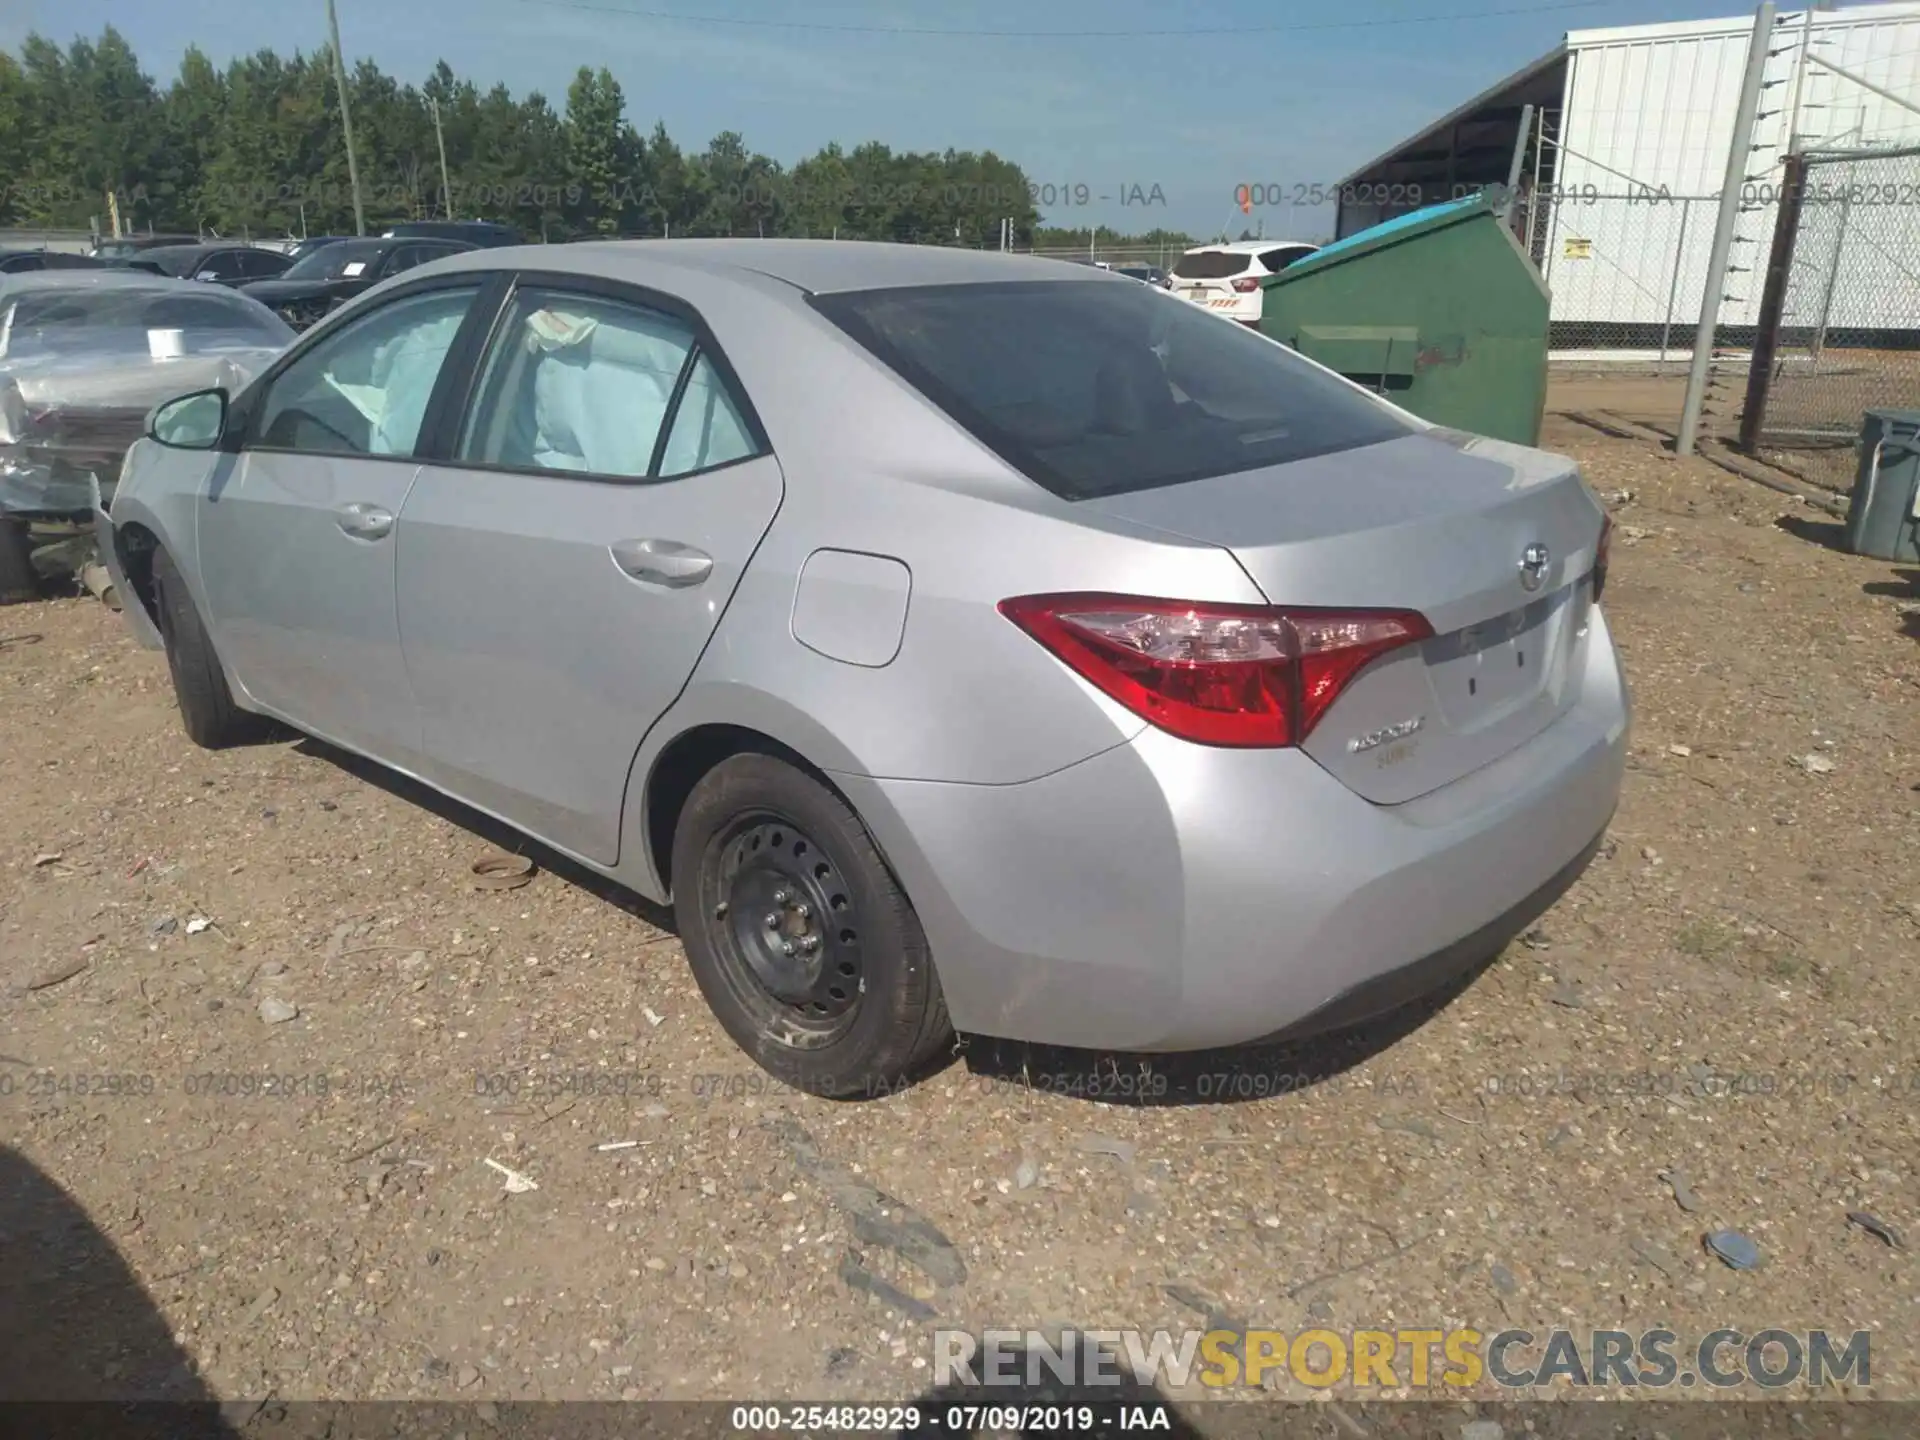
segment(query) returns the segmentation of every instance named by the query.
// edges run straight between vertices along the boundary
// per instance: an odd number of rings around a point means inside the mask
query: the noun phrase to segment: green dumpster
[[[1528,445],[1538,443],[1546,390],[1549,293],[1538,271],[1501,219],[1494,197],[1476,195],[1392,219],[1321,249],[1263,282],[1262,332],[1434,423]]]

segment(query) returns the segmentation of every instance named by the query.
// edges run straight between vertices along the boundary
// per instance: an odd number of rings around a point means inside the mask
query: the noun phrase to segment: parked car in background
[[[469,241],[385,237],[341,240],[318,248],[296,260],[275,279],[242,285],[242,292],[270,307],[296,329],[304,329],[372,286],[424,263],[475,248]]]
[[[265,307],[220,288],[138,272],[103,268],[0,276],[0,600],[32,599],[45,579],[82,571],[92,556],[96,480],[102,503],[110,502],[125,451],[142,433],[146,414],[157,402],[211,384],[240,385],[293,339],[293,332]]]
[[[226,242],[151,248],[111,262],[116,267],[142,270],[163,276],[235,286],[275,277],[287,270],[292,262],[286,254],[245,243]]]
[[[526,243],[524,236],[515,228],[501,223],[478,221],[413,221],[395,225],[383,232],[384,238],[432,238],[464,241],[481,248],[518,246]]]
[[[1117,264],[1111,267],[1115,273],[1163,289],[1170,289],[1172,285],[1172,277],[1158,266],[1149,265]]]
[[[960,1031],[1108,1051],[1190,1050],[1356,1023],[1477,968],[1559,895],[1600,845],[1625,771],[1629,705],[1604,612],[1606,516],[1569,459],[1435,428],[1277,345],[1118,277],[1029,257],[922,246],[742,238],[476,252],[435,264],[322,323],[244,390],[212,388],[161,407],[128,458],[104,538],[135,634],[167,655],[187,733],[207,747],[244,740],[268,715],[423,780],[655,900],[671,902],[693,974],[724,1027],[757,1063],[801,1090],[863,1096],[919,1073]]]
[[[324,235],[304,237],[291,243],[285,252],[291,261],[297,261],[305,258],[314,252],[329,245],[353,238],[347,236]]]
[[[101,269],[102,262],[88,255],[45,249],[30,249],[10,248],[0,250],[0,274],[20,274],[48,270]]]
[[[122,259],[144,250],[166,246],[201,244],[201,237],[193,234],[150,234],[143,236],[131,236],[97,240],[89,251],[90,256],[104,260]]]
[[[1186,251],[1172,266],[1173,293],[1221,315],[1257,327],[1264,311],[1261,281],[1314,252],[1319,247],[1308,242],[1259,240],[1202,245]]]

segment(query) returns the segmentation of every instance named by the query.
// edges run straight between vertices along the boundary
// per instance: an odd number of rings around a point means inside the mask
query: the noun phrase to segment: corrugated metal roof
[[[1567,52],[1564,44],[1490,86],[1459,107],[1443,116],[1424,129],[1404,139],[1344,177],[1340,183],[1344,187],[1403,152],[1447,131],[1454,125],[1504,92],[1538,76],[1565,59]]]
[[[1344,186],[1356,181],[1378,167],[1444,133],[1503,92],[1537,76],[1579,50],[1608,46],[1751,34],[1754,21],[1751,13],[1726,17],[1569,31],[1559,46],[1484,89],[1468,101],[1356,168],[1339,182]],[[1903,2],[1853,6],[1814,12],[1815,31],[1829,24],[1892,23],[1920,18],[1920,3]],[[1776,35],[1801,31],[1806,11],[1792,11],[1778,15]]]

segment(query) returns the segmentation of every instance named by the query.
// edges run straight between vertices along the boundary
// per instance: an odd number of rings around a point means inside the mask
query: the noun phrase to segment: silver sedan
[[[1362,1021],[1478,965],[1571,883],[1610,821],[1623,774],[1629,702],[1601,606],[1608,534],[1601,507],[1565,458],[1434,428],[1266,339],[1120,276],[996,253],[852,243],[740,240],[612,243],[481,251],[420,268],[331,316],[239,394],[203,391],[157,409],[103,521],[135,631],[167,652],[187,732],[208,747],[245,740],[270,716],[423,781],[652,899],[670,903],[698,983],[730,1035],[775,1076],[820,1094],[867,1094],[935,1064],[958,1031],[1119,1051],[1203,1049]]]

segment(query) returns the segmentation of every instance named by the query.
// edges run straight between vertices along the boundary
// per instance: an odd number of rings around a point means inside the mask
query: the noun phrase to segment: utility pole
[[[348,83],[341,46],[337,16],[334,0],[326,0],[326,4],[333,56],[333,64],[343,124],[357,235],[365,236],[366,229],[350,113]]]
[[[452,195],[439,109],[436,98],[429,96],[428,101],[436,134],[436,141],[443,187],[443,206],[447,220],[453,219]]]
[[[1723,299],[1734,229],[1737,225],[1775,17],[1774,0],[1765,0],[1756,15],[1735,121],[1707,273],[1699,323],[1676,442],[1676,454],[1694,454],[1720,306]]]

